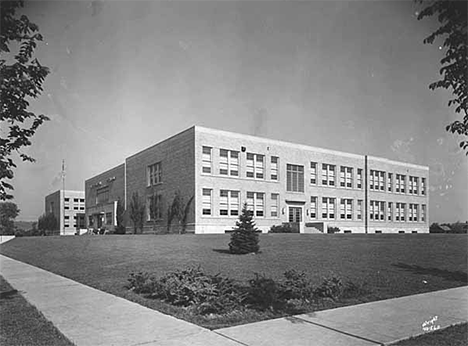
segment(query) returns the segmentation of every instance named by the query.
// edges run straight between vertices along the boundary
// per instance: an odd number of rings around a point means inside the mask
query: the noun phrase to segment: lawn
[[[0,314],[1,318],[0,329],[0,345],[17,346],[73,346],[73,344],[62,334],[34,307],[30,304],[0,276]]]
[[[376,235],[266,234],[260,236],[261,253],[256,255],[231,255],[227,252],[229,235],[145,235],[18,238],[0,246],[0,253],[45,269],[99,289],[196,323],[212,328],[263,319],[270,316],[239,316],[228,321],[192,320],[181,310],[155,300],[145,299],[125,288],[130,272],[147,271],[160,275],[168,271],[199,265],[209,274],[221,273],[242,282],[252,278],[255,271],[279,279],[288,268],[305,271],[313,282],[320,283],[323,277],[333,274],[356,284],[364,285],[368,293],[358,299],[343,301],[337,305],[345,305],[390,298],[467,285],[467,255],[468,245],[466,235],[422,234],[390,235],[382,234]]]
[[[462,324],[447,328],[442,330],[429,333],[413,338],[402,341],[391,345],[396,346],[422,346],[420,345],[429,346],[466,346],[468,341],[468,324]]]

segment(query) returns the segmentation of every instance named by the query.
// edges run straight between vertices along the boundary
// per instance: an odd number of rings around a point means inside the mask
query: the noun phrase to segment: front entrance
[[[298,233],[302,233],[301,232],[302,227],[301,226],[303,222],[303,208],[299,206],[289,206],[288,209],[288,220],[291,225],[293,229],[297,230]]]

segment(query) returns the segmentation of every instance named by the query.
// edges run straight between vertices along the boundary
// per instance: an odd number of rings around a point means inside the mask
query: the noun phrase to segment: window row
[[[426,222],[426,205],[423,204],[421,205],[409,203],[376,201],[372,200],[371,199],[369,207],[369,219],[374,221],[378,221],[415,222]]]
[[[383,171],[371,170],[370,171],[369,189],[376,191],[385,191],[385,185],[388,192],[393,192],[405,194],[420,195],[426,195],[426,178],[422,177],[411,176],[407,176],[402,174],[395,174],[395,179],[393,179],[393,173],[387,173]]]
[[[265,201],[267,194],[263,192],[256,192],[248,191],[245,196],[245,201],[247,204],[247,208],[254,217],[263,217],[267,216],[274,217],[279,217],[279,194],[273,193],[269,194],[270,201],[269,205],[270,207],[268,215],[266,208],[266,201]],[[219,203],[218,208],[219,216],[233,216],[237,217],[240,213],[242,206],[240,191],[232,190],[219,190]],[[213,193],[213,189],[204,188],[202,192],[202,214],[207,216],[214,215]]]

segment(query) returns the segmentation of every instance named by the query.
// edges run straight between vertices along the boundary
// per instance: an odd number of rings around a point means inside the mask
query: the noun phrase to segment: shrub
[[[249,286],[247,290],[248,294],[246,300],[249,305],[257,309],[264,310],[278,310],[284,307],[286,303],[286,299],[283,287],[271,278],[266,277],[255,272],[255,277],[249,281]]]
[[[287,299],[298,299],[304,302],[308,302],[312,299],[314,294],[314,290],[312,284],[307,278],[305,272],[299,272],[293,269],[284,272],[285,281],[283,283],[284,294]]]
[[[339,233],[341,231],[340,228],[331,226],[328,226],[327,229],[327,233],[333,234],[335,233]]]
[[[147,273],[143,273],[131,274],[129,280],[131,288],[137,293],[145,293],[154,298],[158,298],[168,303],[176,306],[189,307],[197,313],[201,315],[211,313],[222,313],[240,308],[244,297],[243,293],[233,280],[219,275],[209,275],[204,273],[200,267],[189,267],[189,268],[168,273],[159,279],[156,279]]]
[[[231,241],[229,244],[229,249],[231,253],[236,254],[240,254],[257,253],[259,250],[259,241],[256,227],[252,217],[251,212],[247,210],[247,204],[245,203],[242,209],[242,212],[239,216],[239,221],[236,222],[236,227],[231,235]]]
[[[319,298],[329,298],[333,300],[337,300],[343,293],[344,287],[343,283],[341,279],[335,276],[332,276],[328,278],[327,277],[323,279],[322,283],[314,290],[314,295]]]
[[[297,233],[291,226],[289,223],[284,223],[281,225],[274,225],[270,228],[269,233]]]

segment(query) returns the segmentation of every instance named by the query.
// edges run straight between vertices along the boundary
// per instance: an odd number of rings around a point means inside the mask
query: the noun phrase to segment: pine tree
[[[250,211],[247,210],[247,206],[246,202],[243,206],[241,215],[239,217],[239,221],[236,222],[236,227],[233,232],[231,236],[231,241],[229,244],[230,253],[234,254],[242,254],[255,253],[259,252],[259,242],[258,235],[256,226]]]

